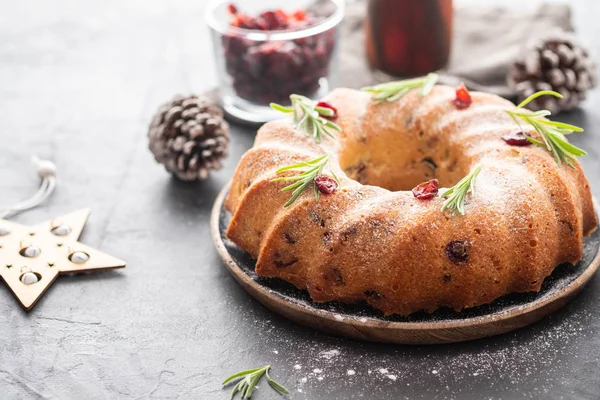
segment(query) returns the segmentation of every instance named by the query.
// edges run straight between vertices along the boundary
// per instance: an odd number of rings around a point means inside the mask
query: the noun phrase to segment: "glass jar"
[[[444,67],[447,63],[450,53],[452,33],[453,7],[452,0],[369,0],[365,28],[367,56],[370,66],[395,76],[404,77],[421,76]]]
[[[332,90],[337,72],[337,64],[339,29],[344,12],[344,0],[320,0],[316,8],[313,1],[298,1],[282,10],[282,2],[277,0],[263,0],[259,2],[248,0],[234,2],[230,1],[213,1],[207,8],[206,19],[210,28],[215,54],[221,96],[225,111],[236,119],[253,123],[262,123],[282,116],[268,106],[272,102],[289,105],[289,94],[300,94],[316,100]],[[278,18],[292,22],[278,24]],[[284,28],[289,25],[292,29]]]

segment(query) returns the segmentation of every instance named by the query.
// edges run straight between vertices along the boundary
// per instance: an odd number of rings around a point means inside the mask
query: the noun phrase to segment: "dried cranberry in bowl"
[[[335,30],[331,29],[315,35],[286,41],[256,41],[241,37],[233,30],[222,37],[225,67],[234,90],[239,97],[250,102],[267,105],[271,102],[289,103],[289,95],[295,93],[310,97],[320,89],[320,79],[329,75],[330,61],[335,45]],[[300,30],[320,23],[323,19],[302,10],[287,13],[283,10],[267,10],[254,17],[245,14],[234,4],[230,4],[228,8],[231,19],[230,25],[237,28],[267,31]]]

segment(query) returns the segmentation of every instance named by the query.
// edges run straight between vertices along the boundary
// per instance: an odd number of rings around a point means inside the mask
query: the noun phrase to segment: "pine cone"
[[[527,108],[533,110],[546,109],[554,113],[564,110],[571,110],[585,98],[587,91],[596,85],[596,66],[594,62],[589,56],[587,50],[577,43],[573,34],[562,30],[557,30],[525,47],[522,53],[509,69],[507,79],[508,84],[518,95],[520,102],[539,90],[553,90],[562,94],[564,98],[560,99],[550,96],[542,96],[528,104]]]
[[[228,155],[229,125],[224,121],[222,110],[204,98],[196,96],[176,96],[172,101],[161,106],[151,122],[148,133],[150,149],[154,155],[157,162],[164,164],[166,169],[180,179],[186,181],[203,180],[208,177],[209,169],[219,170],[222,166],[221,160]]]

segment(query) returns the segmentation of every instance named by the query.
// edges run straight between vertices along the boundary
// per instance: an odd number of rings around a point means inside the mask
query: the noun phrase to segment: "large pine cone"
[[[228,155],[229,131],[229,125],[224,121],[222,110],[206,99],[195,96],[176,96],[172,101],[161,106],[150,124],[148,135],[149,139],[149,147],[158,162],[164,164],[165,168],[181,180],[189,181],[206,179],[210,169],[218,170],[222,167],[221,160]]]
[[[550,96],[542,96],[528,104],[526,108],[534,110],[546,109],[554,113],[564,110],[571,110],[584,99],[587,91],[596,85],[596,66],[594,62],[589,56],[586,49],[578,45],[573,34],[562,30],[557,30],[525,47],[521,55],[509,69],[507,78],[508,84],[518,95],[520,101],[537,91],[544,90],[553,90],[562,94],[564,98],[560,99]]]

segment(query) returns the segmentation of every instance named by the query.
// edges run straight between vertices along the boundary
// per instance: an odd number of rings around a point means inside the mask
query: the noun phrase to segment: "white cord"
[[[36,168],[38,176],[42,179],[40,187],[36,193],[30,198],[14,205],[8,208],[0,209],[0,219],[15,215],[20,212],[28,210],[36,207],[43,203],[53,192],[56,186],[56,168],[55,164],[47,160],[41,160],[34,156],[31,161]]]

